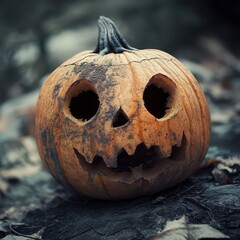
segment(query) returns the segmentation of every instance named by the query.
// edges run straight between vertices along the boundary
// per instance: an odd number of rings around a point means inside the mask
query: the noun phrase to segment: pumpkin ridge
[[[162,127],[160,122],[158,120],[156,123],[157,124],[157,128],[158,128],[160,132]],[[168,139],[168,143],[172,146],[174,146],[174,145],[173,141],[169,138],[166,139]],[[167,63],[168,63],[173,60],[172,56],[170,59],[163,58],[163,60],[167,61]],[[151,64],[153,69],[155,69],[155,67],[154,62],[150,61],[149,64]],[[167,129],[168,129],[167,133],[168,131],[169,133],[169,123],[167,122],[166,130]],[[161,145],[161,140],[159,137],[159,145]],[[160,68],[161,66],[163,70],[165,70],[162,66],[160,63]],[[155,50],[154,53],[155,54],[156,54]],[[161,59],[159,58],[158,58],[159,60]],[[163,62],[165,61],[160,61]],[[144,70],[146,70],[145,68]]]
[[[119,96],[119,94],[117,94],[118,104],[119,102],[119,107],[115,113],[114,118],[119,110],[120,109],[122,109],[122,104],[121,100]],[[112,138],[113,136],[113,141],[116,142],[116,138],[117,140],[119,136],[118,135],[116,131],[113,131]],[[118,81],[119,83],[119,87],[120,89],[119,93],[123,92],[122,91],[122,86],[120,81]],[[122,55],[120,55],[115,56],[120,59],[117,60],[121,61],[121,57],[120,56]],[[114,119],[112,119],[112,125],[113,127],[113,123]]]
[[[202,121],[202,118],[206,115],[208,114],[204,114],[204,111],[202,103],[201,98],[199,95],[199,92],[195,89],[194,85],[191,80],[190,80],[188,75],[186,74],[185,73],[183,70],[179,68],[175,62],[172,63],[183,73],[190,84],[196,98],[200,109],[201,123],[203,131],[202,132],[202,143],[204,142],[205,138],[206,130],[207,128],[204,121]],[[204,144],[202,144],[201,155],[199,156],[202,156],[205,150]],[[205,98],[204,95],[203,97]]]
[[[51,130],[52,129],[46,128],[45,129],[41,131],[41,138],[45,140],[42,141],[47,145],[50,146],[50,151],[44,153],[46,158],[51,160],[52,164],[48,165],[50,172],[52,172],[55,178],[56,179],[64,186],[73,189],[71,184],[69,182],[63,168],[61,163],[59,160],[59,154],[57,148],[57,143],[55,140],[55,138]],[[54,168],[53,170],[52,166],[53,164]],[[47,162],[49,161],[44,161]]]
[[[183,109],[184,107],[184,112],[186,113],[186,117],[188,122],[189,128],[189,135],[188,133],[189,142],[191,142],[191,134],[190,134],[192,130],[192,125],[190,119],[192,118],[189,115],[188,110],[186,106],[188,104],[182,104]],[[165,71],[171,76],[175,75],[177,78],[178,79],[179,79],[178,75],[172,71],[169,71],[169,69],[165,64],[165,63],[161,61],[160,65],[164,70]],[[190,103],[189,98],[184,86],[182,84],[180,80],[178,83],[182,88],[185,93],[186,97],[187,95],[188,101],[185,101],[185,103],[188,102]],[[189,155],[192,156],[191,145],[189,148]],[[192,107],[189,103],[189,105],[191,109],[191,113],[192,111]],[[189,156],[188,159],[190,159]]]
[[[107,185],[105,183],[103,178],[101,174],[100,175],[99,173],[98,178],[101,184],[106,195],[108,199],[112,199],[112,197],[109,191],[108,190]]]
[[[190,88],[192,92],[191,96],[193,96],[194,100],[194,106],[198,106],[199,108],[199,110],[197,111],[195,111],[197,117],[202,120],[202,112],[201,108],[199,104],[200,99],[196,96],[196,92],[194,91],[193,86],[191,83],[191,79],[190,81],[188,77],[178,66],[177,67],[173,60],[173,62],[174,66],[169,65],[169,68],[171,68],[175,71],[173,71],[177,76],[178,74],[181,78],[183,77],[175,72],[176,70],[180,71],[180,73],[184,75],[188,82]],[[202,154],[203,150],[202,145],[203,147],[204,138],[201,137],[205,134],[203,132],[202,134],[198,134],[198,138],[200,139],[200,153],[202,153],[198,155],[198,157],[199,159]],[[189,96],[188,91],[185,91],[185,92],[189,99]],[[202,123],[202,121],[200,121],[201,123],[201,128],[204,130]],[[191,106],[192,101],[188,101],[190,104]],[[191,111],[193,112],[193,107],[191,107]],[[198,133],[198,131],[195,132]],[[193,128],[195,127],[194,125]]]
[[[142,71],[147,77],[148,78],[148,82],[145,84],[144,89],[145,89],[147,85],[150,80],[155,74],[152,74],[152,70],[151,72],[148,68],[144,68],[144,71]],[[139,58],[143,60],[138,61],[140,62],[143,62],[144,59],[147,59],[147,57],[144,53],[143,55],[143,51],[140,51],[133,53]],[[149,59],[151,61],[147,62],[150,64],[148,65],[152,65],[152,68],[155,69],[155,67],[153,65],[151,60],[155,60],[160,58],[158,57],[154,57]],[[160,131],[160,123],[157,121],[155,121],[155,124],[158,130]],[[156,137],[158,138],[154,141],[158,142],[159,147],[161,145],[161,141],[160,137]],[[148,71],[150,73],[151,77],[149,78],[145,72],[146,71]],[[141,55],[142,55],[142,56],[138,56]],[[143,57],[143,59],[141,58]],[[143,101],[144,103],[144,100]]]
[[[149,72],[151,77],[150,76],[149,81],[154,75],[155,77],[156,66],[153,64],[156,62],[150,61],[148,63],[148,67],[145,67],[143,73],[148,77],[146,73],[147,70]],[[145,51],[137,51],[139,52],[134,52],[134,55],[141,59],[142,58],[146,58],[148,57],[144,54],[142,53]],[[168,141],[168,144],[171,145],[171,149],[175,144],[171,139],[171,138],[168,137],[167,139],[165,137],[165,144],[167,140]],[[172,56],[170,59],[156,57],[156,59],[163,60],[161,59],[165,60],[160,62],[162,62],[166,61],[168,63],[173,60]],[[157,121],[155,123],[158,130],[161,132],[161,128],[162,128],[161,122]],[[158,142],[159,146],[161,145],[162,141],[160,137],[157,137],[157,141],[156,139],[155,142]],[[169,122],[167,122],[167,124],[165,128],[167,129],[167,132],[169,132]],[[152,66],[152,68],[150,71],[149,66]],[[156,56],[156,52],[154,51],[153,55],[155,54]],[[147,86],[146,84],[145,87]],[[161,64],[160,65],[161,67]],[[153,73],[155,74],[152,74]],[[148,85],[148,82],[147,83]]]
[[[136,89],[135,85],[136,87],[135,75],[138,80],[138,74],[135,74],[135,72],[133,68],[134,67],[130,65],[132,64],[128,64],[132,77],[134,89],[136,90]],[[137,116],[139,127],[139,136],[140,142],[144,142],[143,136],[143,132],[142,134],[143,130],[141,124],[141,120],[138,114],[135,116]],[[123,52],[123,54],[127,61],[129,62],[129,58],[126,56],[128,55]]]
[[[181,64],[181,65],[186,71],[190,72],[179,60],[175,59],[172,62],[179,71],[185,76],[187,81],[184,81],[190,85],[193,92],[194,98],[195,98],[200,110],[200,116],[201,120],[203,119],[201,118],[205,115],[208,116],[206,115],[208,114],[204,114],[203,106],[202,105],[201,98],[198,93],[198,92],[194,87],[193,83],[192,82],[187,75],[183,70],[184,69],[181,69],[177,63]],[[203,133],[200,137],[202,141],[201,142],[202,147],[201,148],[201,154],[199,154],[199,157],[204,155],[205,150],[204,145],[204,140],[205,132],[207,128],[207,127],[204,123],[204,122],[205,121],[201,121],[203,132]],[[164,52],[162,53],[166,56],[168,56],[168,54]],[[169,64],[170,69],[171,68],[171,64]],[[186,93],[185,89],[183,88],[185,92]],[[205,98],[204,95],[203,97]]]

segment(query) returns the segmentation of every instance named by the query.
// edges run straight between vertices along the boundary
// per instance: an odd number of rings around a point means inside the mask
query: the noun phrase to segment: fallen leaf
[[[20,167],[12,169],[0,170],[0,176],[4,179],[21,179],[21,178],[33,175],[39,171],[41,167],[40,165],[36,166],[32,165],[27,165],[29,166]]]
[[[215,181],[223,185],[224,184],[239,183],[240,181],[240,156],[232,156],[225,159],[223,158],[218,158],[216,162],[215,167],[212,171],[212,175],[214,176]]]
[[[220,163],[218,164],[218,168],[222,170],[226,170],[230,173],[237,173],[235,172],[240,171],[240,156],[232,156],[225,159],[221,158],[219,160]]]
[[[163,202],[165,199],[165,197],[161,196],[159,196],[155,198],[152,202],[153,204],[157,204]]]
[[[9,232],[9,225],[6,223],[8,222],[0,221],[0,232],[7,233]]]
[[[19,240],[34,239],[38,240],[42,239],[42,235],[45,229],[45,227],[43,227],[37,232],[33,234],[29,235],[22,234],[16,231],[11,227],[10,229],[12,233],[11,235],[8,235],[2,239],[5,240]]]
[[[8,184],[5,180],[1,178],[1,174],[0,176],[0,198],[1,200],[1,196],[6,194],[7,191],[9,186],[8,185]]]
[[[208,225],[206,224],[188,224],[185,215],[178,220],[168,221],[165,227],[162,231],[157,232],[157,234],[150,239],[154,240],[191,240],[212,239],[229,239],[229,237]]]
[[[228,175],[226,171],[222,170],[217,167],[216,167],[212,170],[212,174],[214,178],[214,180],[222,185],[224,185],[228,183],[229,181]]]
[[[6,234],[10,234],[11,232],[11,227],[10,229],[11,223],[10,225],[9,221],[0,221],[0,236],[1,234],[2,233],[6,235]],[[12,235],[8,235],[9,236],[6,236],[2,239],[15,239]],[[15,226],[19,226],[24,225],[23,223],[14,223]],[[0,237],[2,240],[1,236]]]

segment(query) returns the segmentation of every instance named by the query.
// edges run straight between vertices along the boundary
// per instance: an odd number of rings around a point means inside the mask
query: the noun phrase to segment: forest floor
[[[206,239],[206,233],[209,239],[240,239],[240,107],[240,61],[219,43],[214,40],[209,40],[209,44],[215,46],[200,52],[184,52],[181,59],[189,68],[199,81],[208,99],[212,120],[212,134],[209,150],[201,169],[181,184],[173,188],[148,197],[113,202],[82,198],[72,195],[60,186],[42,166],[38,154],[34,137],[34,107],[37,96],[37,90],[16,100],[11,100],[3,104],[0,109],[0,238],[7,239],[105,239],[113,240],[126,239],[132,240],[147,239],[177,239],[174,234],[188,236],[180,239]],[[200,229],[195,238],[188,238],[195,230]],[[225,51],[221,56],[217,56],[218,50]],[[167,222],[171,230],[165,231]],[[173,224],[177,222],[177,227]],[[162,235],[159,231],[163,231]]]

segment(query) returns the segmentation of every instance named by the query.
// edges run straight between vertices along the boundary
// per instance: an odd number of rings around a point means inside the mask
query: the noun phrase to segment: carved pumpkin
[[[182,63],[167,53],[157,50],[138,50],[130,47],[120,34],[113,22],[109,18],[99,17],[99,34],[98,45],[95,51],[85,51],[78,54],[61,65],[51,74],[42,87],[38,100],[36,118],[36,133],[39,152],[44,164],[55,178],[66,187],[81,194],[100,199],[120,199],[148,195],[178,184],[192,174],[200,165],[208,149],[210,132],[210,117],[206,100],[203,92],[197,81]]]

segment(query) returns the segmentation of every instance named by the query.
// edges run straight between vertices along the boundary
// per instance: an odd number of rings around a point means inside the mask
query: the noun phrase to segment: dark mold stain
[[[58,107],[59,111],[63,111],[62,110],[64,106],[64,98],[60,97],[58,97]]]
[[[80,78],[83,79],[87,79],[91,80],[92,83],[96,83],[102,79],[105,79],[106,73],[108,71],[108,67],[99,65],[93,63],[89,63],[85,62],[79,65],[75,65],[74,69],[72,70],[77,74],[79,74]]]
[[[67,80],[71,77],[72,73],[72,68],[66,72],[63,77],[62,80]]]
[[[128,139],[133,139],[134,138],[133,134],[129,134],[128,137]]]
[[[110,105],[109,106],[108,110],[104,113],[105,122],[106,121],[113,118],[115,114],[117,111],[118,110],[114,107]]]
[[[85,144],[86,140],[87,136],[88,137],[87,131],[85,128],[82,133],[82,144]]]
[[[91,142],[96,141],[96,132],[92,132],[91,129],[86,128],[84,127],[82,131],[82,143],[83,145],[86,141],[86,139]],[[97,127],[96,130],[97,132]]]
[[[46,136],[48,136],[47,131],[49,129],[44,129],[46,130],[41,130],[41,139],[44,146],[46,146],[48,141],[48,137]]]
[[[77,74],[78,74],[83,71],[84,71],[84,65],[85,65],[89,64],[86,62],[85,62],[78,64],[74,64],[73,72]]]
[[[106,135],[104,131],[101,129],[99,129],[99,133],[100,137],[99,141],[102,143],[108,143],[109,139]]]
[[[65,117],[64,120],[64,125],[69,125],[72,121],[69,117]]]
[[[172,135],[175,142],[177,140],[177,136],[175,132],[172,133]]]
[[[63,84],[59,83],[55,85],[53,90],[52,97],[54,99],[56,99],[59,94],[60,88],[61,90],[62,85]]]
[[[164,138],[167,139],[168,137],[168,133],[165,133]]]
[[[82,79],[87,79],[97,86],[97,91],[99,92],[103,92],[108,88],[116,85],[118,83],[112,79],[112,77],[107,75],[107,71],[108,71],[111,64],[108,65],[110,66],[105,66],[92,63],[88,63],[84,62],[79,65],[75,65],[74,69],[72,70],[77,74],[79,74],[79,78]]]
[[[81,133],[74,130],[65,130],[67,131],[64,131],[61,133],[61,137],[64,138],[74,139],[75,138],[79,138],[83,135]]]
[[[69,187],[69,184],[65,176],[65,174],[60,164],[56,147],[56,143],[53,135],[50,129],[48,128],[47,128],[43,130],[42,129],[41,134],[42,144],[47,147],[48,150],[45,150],[45,158],[46,160],[49,159],[54,162],[54,166],[56,170],[57,177],[64,186]]]

